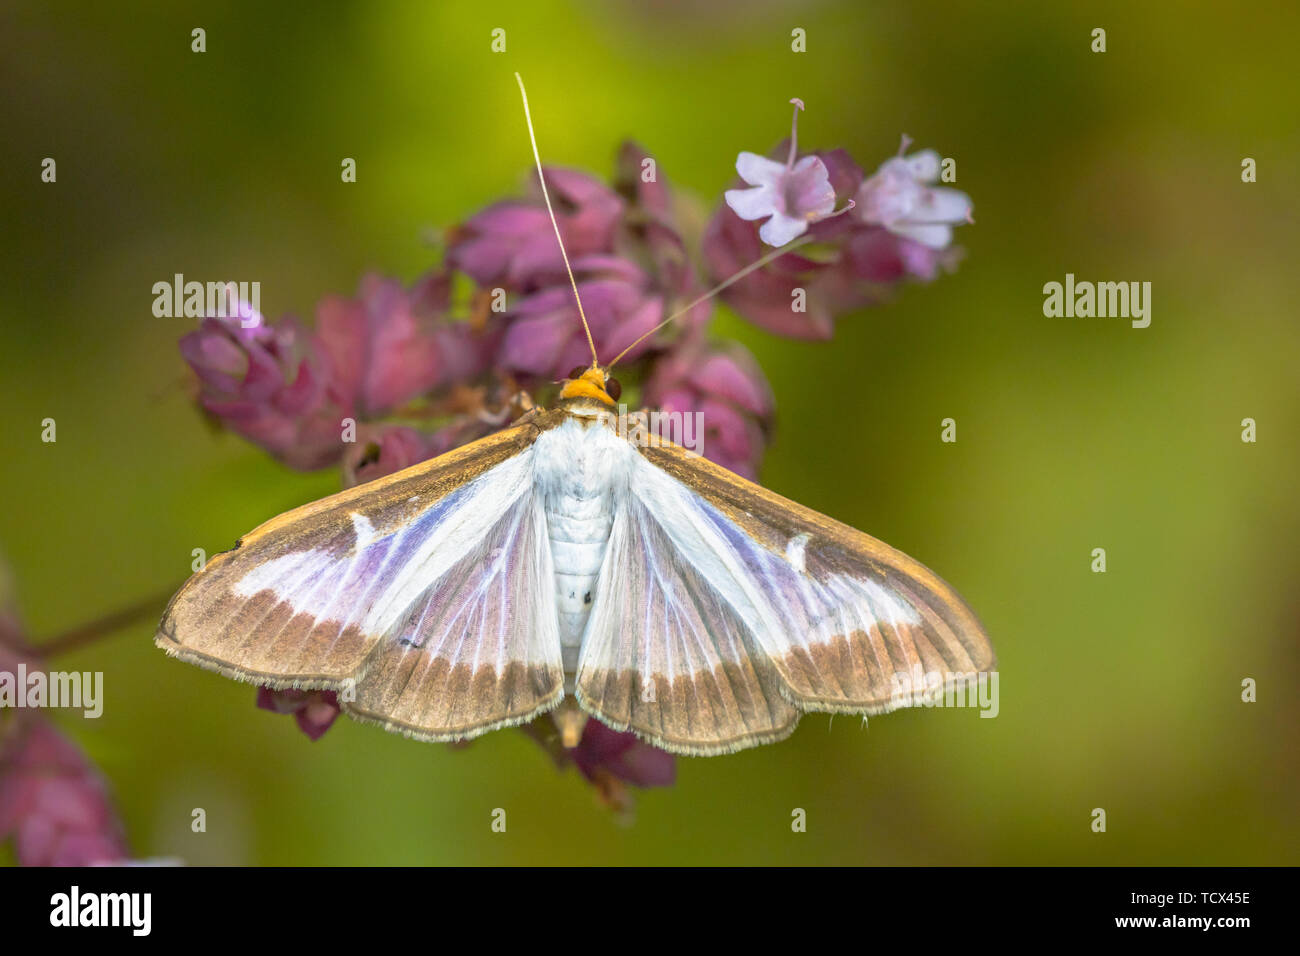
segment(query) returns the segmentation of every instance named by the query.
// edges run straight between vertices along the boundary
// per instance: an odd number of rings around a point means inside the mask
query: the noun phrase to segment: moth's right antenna
[[[630,351],[643,341],[693,309],[698,305],[723,291],[736,282],[778,258],[811,241],[812,237],[806,234],[773,250],[740,270],[675,312],[652,329],[642,334],[607,364],[606,371],[610,370]]]
[[[556,217],[554,213],[547,188],[530,114],[526,91],[520,73],[514,72],[519,86],[539,180],[545,202],[555,233],[565,267],[568,274],[580,317],[593,356],[593,368],[598,367],[599,362],[591,331],[586,319],[573,272],[568,259]]]

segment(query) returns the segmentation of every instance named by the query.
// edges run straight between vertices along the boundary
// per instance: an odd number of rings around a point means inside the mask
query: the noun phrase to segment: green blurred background
[[[723,314],[716,331],[740,338],[759,356],[777,394],[780,426],[762,475],[768,486],[908,550],[956,585],[985,621],[1001,657],[1001,716],[954,710],[904,712],[870,721],[810,715],[789,741],[728,757],[681,760],[677,786],[643,794],[631,827],[601,809],[577,773],[560,774],[523,734],[499,731],[456,753],[344,721],[313,745],[286,719],[254,709],[252,689],[164,658],[146,622],[60,660],[57,667],[105,671],[106,711],[98,722],[56,715],[111,778],[136,853],[204,863],[516,863],[1231,864],[1300,862],[1300,755],[1297,444],[1300,427],[1296,261],[1300,198],[1295,4],[1157,4],[522,3],[316,3],[298,13],[261,4],[7,5],[0,17],[3,248],[0,548],[11,561],[32,635],[49,636],[179,583],[197,546],[214,553],[269,516],[337,489],[338,473],[293,474],[244,441],[206,429],[187,397],[176,341],[193,320],[153,318],[151,285],[174,274],[261,280],[263,311],[308,316],[325,293],[351,293],[367,268],[411,280],[435,261],[422,236],[516,190],[530,158],[511,71],[525,75],[545,159],[607,174],[621,138],[638,138],[673,185],[715,202],[741,149],[765,150],[786,133],[791,95],[807,102],[800,138],[807,148],[846,146],[868,170],[894,152],[901,132],[956,159],[979,224],[957,231],[969,254],[956,275],[844,320],[831,345],[781,341]],[[1082,279],[1152,281],[1152,323],[1043,317],[1042,286],[1070,272]],[[341,157],[358,159],[358,183],[340,183]],[[43,157],[57,158],[58,184],[38,181]],[[207,809],[208,833],[190,833],[191,808]],[[508,53],[489,52],[492,28],[507,29]],[[942,418],[957,419],[958,443],[939,442]],[[808,53],[790,53],[791,28],[807,30]],[[190,53],[191,28],[207,29],[207,53]],[[1259,702],[1240,702],[1242,678],[1258,680]],[[42,418],[58,420],[57,444],[40,442]],[[1107,548],[1109,572],[1089,571],[1094,547]],[[1240,441],[1242,418],[1258,420],[1258,443]],[[1108,30],[1108,52],[1090,52],[1092,28]],[[791,833],[792,808],[808,811],[808,833]],[[1107,809],[1108,833],[1090,831],[1092,808]],[[1245,156],[1258,160],[1258,183],[1240,182]],[[495,807],[508,810],[508,833],[490,832]]]

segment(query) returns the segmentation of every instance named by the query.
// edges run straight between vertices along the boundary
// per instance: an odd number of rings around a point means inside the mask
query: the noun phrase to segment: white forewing
[[[512,451],[500,440],[485,445],[485,454],[510,456],[463,483],[431,463],[427,476],[396,477],[369,495],[363,487],[290,514],[248,536],[236,550],[219,556],[175,598],[160,629],[159,643],[172,654],[232,675],[275,687],[316,687],[349,691],[341,700],[346,710],[416,736],[446,740],[525,720],[557,703],[564,695],[552,565],[544,511],[534,489],[532,445]]]
[[[667,749],[701,754],[730,750],[789,734],[801,709],[878,713],[919,702],[925,696],[918,675],[942,673],[944,682],[963,680],[986,662],[967,650],[937,608],[945,600],[893,564],[861,557],[805,528],[778,534],[764,520],[765,501],[754,500],[742,523],[640,454],[632,453],[629,489],[620,499],[579,666],[577,692],[585,707],[618,727],[631,727]]]

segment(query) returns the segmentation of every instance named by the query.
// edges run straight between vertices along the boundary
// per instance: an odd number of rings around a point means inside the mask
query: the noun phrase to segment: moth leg
[[[532,423],[544,413],[545,409],[541,406],[536,404],[528,393],[521,390],[513,396],[509,407],[519,409],[522,413],[510,423],[514,426]]]
[[[513,425],[525,423],[542,410],[534,401],[527,391],[520,389],[513,393],[508,400],[495,411],[489,410],[485,407],[480,409],[477,413],[479,419],[491,425],[502,426],[508,421]]]

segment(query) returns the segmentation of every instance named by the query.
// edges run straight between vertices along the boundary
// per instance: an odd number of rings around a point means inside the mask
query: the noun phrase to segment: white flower
[[[752,188],[727,190],[725,194],[726,203],[741,219],[752,221],[768,218],[759,231],[760,238],[769,245],[779,248],[805,232],[811,224],[834,215],[835,195],[826,166],[818,156],[807,156],[797,161],[797,117],[804,104],[796,98],[790,101],[795,106],[789,155],[785,164],[748,152],[740,152],[736,162],[737,173]]]
[[[913,240],[933,249],[942,249],[952,242],[952,224],[971,222],[972,205],[968,196],[959,190],[932,186],[940,179],[940,156],[934,150],[925,150],[908,157],[896,156],[883,163],[875,174],[862,184],[857,195],[858,214],[864,222],[883,226],[894,234]]]

